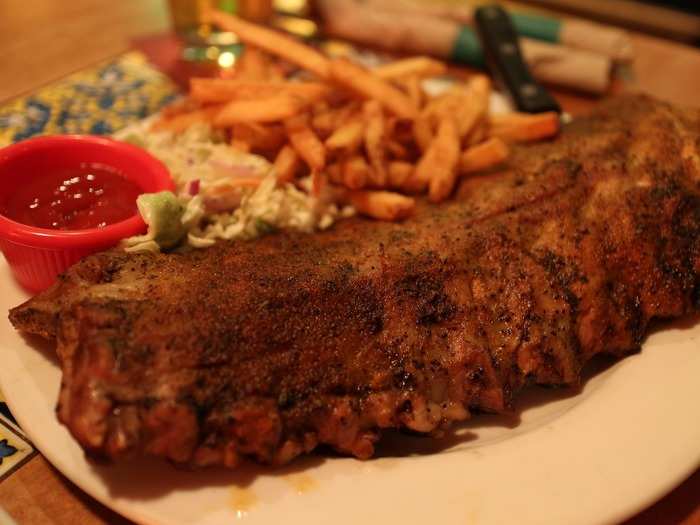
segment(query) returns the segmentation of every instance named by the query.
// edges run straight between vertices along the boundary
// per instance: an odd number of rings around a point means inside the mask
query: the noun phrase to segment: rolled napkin
[[[426,54],[479,67],[484,65],[481,46],[474,30],[454,20],[422,13],[383,10],[350,0],[320,0],[317,4],[323,20],[325,34],[392,51]],[[590,52],[538,41],[522,37],[520,41],[524,57],[536,78],[551,83],[595,94],[603,93],[609,87],[612,62],[610,58]]]
[[[631,41],[627,32],[609,26],[605,26],[578,19],[566,19],[560,24],[559,35],[559,41],[566,45],[599,53],[608,56],[616,61],[625,62],[633,61],[634,51]]]
[[[630,61],[633,57],[633,50],[630,38],[626,31],[613,27],[575,18],[560,18],[511,10],[509,13],[516,31],[519,35],[604,55],[616,61]],[[392,11],[404,14],[411,13],[454,20],[466,25],[473,25],[473,8],[465,2],[455,2],[404,0],[364,0],[362,5],[385,11]]]
[[[611,84],[611,76],[612,62],[606,57],[590,52],[547,43],[532,39],[522,38],[520,42],[524,57],[534,77],[545,82],[570,87],[577,90],[595,94],[603,94]]]

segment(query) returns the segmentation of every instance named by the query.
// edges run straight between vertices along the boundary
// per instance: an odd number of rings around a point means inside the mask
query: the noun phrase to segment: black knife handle
[[[488,67],[495,78],[509,93],[518,110],[531,113],[550,111],[562,112],[560,106],[551,96],[532,76],[522,56],[517,35],[507,12],[499,6],[494,5],[482,6],[476,10],[474,19]]]

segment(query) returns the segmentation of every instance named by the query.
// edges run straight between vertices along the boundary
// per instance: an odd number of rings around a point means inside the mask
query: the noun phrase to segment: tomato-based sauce
[[[79,168],[53,171],[20,186],[4,206],[3,215],[17,222],[36,227],[63,230],[77,230],[102,227],[127,219],[137,213],[136,200],[141,191],[137,185],[119,173],[100,166],[86,165]]]

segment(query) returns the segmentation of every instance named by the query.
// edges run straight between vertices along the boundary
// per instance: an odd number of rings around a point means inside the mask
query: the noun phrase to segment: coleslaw
[[[237,151],[228,145],[218,133],[206,124],[198,124],[179,134],[167,131],[153,132],[145,122],[141,127],[131,129],[120,138],[145,149],[158,158],[168,167],[177,189],[175,193],[167,192],[140,195],[137,201],[139,212],[148,226],[147,234],[126,239],[121,244],[128,251],[158,251],[184,245],[196,248],[211,246],[218,240],[251,239],[279,230],[293,230],[308,232],[329,228],[338,218],[354,215],[352,207],[339,207],[326,199],[314,197],[308,190],[310,180],[301,180],[300,188],[290,183],[278,185],[272,164],[263,157]]]

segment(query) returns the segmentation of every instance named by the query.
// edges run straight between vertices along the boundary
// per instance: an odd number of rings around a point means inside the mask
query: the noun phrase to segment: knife
[[[528,113],[536,113],[552,111],[562,114],[562,109],[556,101],[543,86],[535,80],[523,58],[517,35],[509,16],[504,9],[496,5],[488,5],[476,9],[474,16],[475,25],[481,42],[487,66],[499,86],[502,90],[506,91],[515,107],[520,111]]]

